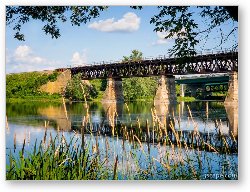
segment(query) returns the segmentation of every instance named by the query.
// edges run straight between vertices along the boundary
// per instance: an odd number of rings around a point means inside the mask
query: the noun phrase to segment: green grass
[[[6,103],[18,103],[35,102],[54,102],[59,103],[57,102],[62,102],[62,98],[59,94],[55,94],[53,95],[47,95],[37,96],[39,95],[35,96],[26,96],[15,98],[6,98]]]
[[[198,100],[196,98],[192,97],[182,97],[178,96],[177,99],[178,102],[182,101],[187,102],[192,102]]]
[[[53,139],[51,137],[50,144],[46,147],[44,147],[44,143],[40,142],[39,146],[37,148],[37,141],[34,147],[33,152],[28,154],[27,156],[24,156],[24,152],[25,140],[22,149],[19,153],[19,158],[14,158],[10,152],[9,159],[10,163],[7,167],[6,178],[8,180],[82,180],[91,179],[89,180],[111,179],[113,175],[111,168],[105,168],[98,155],[90,155],[88,148],[84,148],[81,146],[75,146],[75,142],[73,137],[68,144],[64,144],[64,137],[59,138],[59,135]]]

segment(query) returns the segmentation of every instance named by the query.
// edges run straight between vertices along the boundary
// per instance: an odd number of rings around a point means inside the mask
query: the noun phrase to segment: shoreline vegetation
[[[18,103],[35,102],[50,102],[61,103],[62,101],[62,96],[60,95],[49,95],[45,96],[26,96],[22,98],[6,98],[6,103]],[[177,102],[188,102],[201,101],[193,97],[182,97],[178,96],[177,98]],[[144,102],[149,102],[153,101],[153,98],[148,98],[142,99],[144,98],[140,99],[139,99],[127,101],[125,99],[125,102],[141,102],[146,101]],[[69,102],[67,103],[74,102],[85,102],[82,100],[78,100],[72,101],[66,98],[65,97],[65,102]],[[97,98],[92,100],[86,100],[89,102],[101,102],[101,98]]]
[[[58,93],[54,93],[52,94],[40,91],[40,87],[46,83],[56,81],[58,74],[57,72],[50,73],[30,72],[31,73],[9,74],[6,77],[6,102],[9,103],[34,102],[62,102],[62,95]],[[89,85],[83,85],[79,76],[76,76],[69,81],[64,94],[64,98],[66,102],[82,102],[86,99],[87,101],[96,102],[101,102],[103,94],[106,88],[107,81],[98,79],[89,81]],[[138,78],[134,77],[136,78],[123,79],[123,87],[125,102],[138,101],[153,101],[155,91],[157,87],[157,78],[151,78],[153,77],[145,78]],[[176,85],[177,102],[182,101],[188,102],[199,101],[193,97],[179,97],[179,85]],[[140,93],[137,92],[141,89]]]

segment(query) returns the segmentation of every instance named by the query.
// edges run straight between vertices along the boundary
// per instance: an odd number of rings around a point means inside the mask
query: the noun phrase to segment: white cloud
[[[135,13],[129,12],[125,14],[124,14],[122,18],[116,21],[115,20],[114,18],[103,20],[97,21],[99,22],[94,22],[88,25],[88,27],[94,29],[104,32],[112,32],[116,31],[121,32],[131,32],[136,31],[139,29],[140,23],[140,19]]]
[[[165,38],[169,33],[165,31],[159,32],[161,31],[157,31],[157,36],[161,39],[165,39]]]
[[[14,54],[13,57],[14,61],[19,62],[26,63],[39,64],[46,61],[45,60],[45,59],[41,57],[37,56],[33,54],[31,48],[29,46],[25,45],[20,45],[22,46],[17,47],[15,51],[14,50]]]
[[[169,39],[164,38],[169,35],[169,32],[167,31],[161,31],[163,32],[157,31],[157,33],[156,33],[158,38],[157,41],[152,43],[152,45],[159,45],[166,44],[170,41],[168,40],[175,39],[177,38],[177,34],[175,34]],[[184,27],[180,32],[183,33],[181,32],[185,32],[185,31]]]
[[[72,59],[70,60],[72,65],[73,66],[86,65],[87,63],[87,52],[85,48],[82,52],[82,54],[81,54],[78,52],[74,52],[72,56]]]
[[[14,53],[15,58],[20,59],[24,58],[30,55],[32,52],[30,47],[26,45],[22,45],[18,47],[17,47]]]
[[[6,63],[9,63],[10,61],[10,57],[11,57],[8,49],[6,47]]]
[[[167,44],[168,43],[168,39],[165,39],[165,38],[169,33],[165,31],[159,32],[161,31],[157,31],[157,33],[156,33],[158,38],[157,41],[152,43],[152,45],[158,45]]]
[[[6,72],[8,73],[27,72],[32,71],[36,71],[49,70],[61,67],[61,62],[57,61],[49,60],[45,58],[39,56],[35,54],[29,46],[25,45],[20,45],[11,53],[7,48],[6,53]]]

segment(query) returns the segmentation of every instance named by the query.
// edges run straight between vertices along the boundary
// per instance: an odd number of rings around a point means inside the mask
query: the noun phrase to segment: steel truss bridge
[[[92,65],[76,67],[70,68],[72,77],[73,76],[81,73],[81,78],[87,80],[94,79],[117,78],[142,77],[156,76],[163,75],[167,76],[171,75],[181,75],[200,74],[223,73],[238,71],[238,52],[232,52],[222,52],[203,55],[198,55],[193,57],[181,58],[168,58],[164,57],[153,59],[148,59],[139,61],[117,62],[108,64]]]

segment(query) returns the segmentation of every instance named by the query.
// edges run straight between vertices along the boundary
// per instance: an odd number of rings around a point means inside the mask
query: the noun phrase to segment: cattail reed
[[[24,156],[24,150],[25,146],[26,138],[24,138],[22,149],[22,154],[21,152],[22,155],[22,159]]]
[[[14,153],[16,149],[16,133],[14,133]]]

